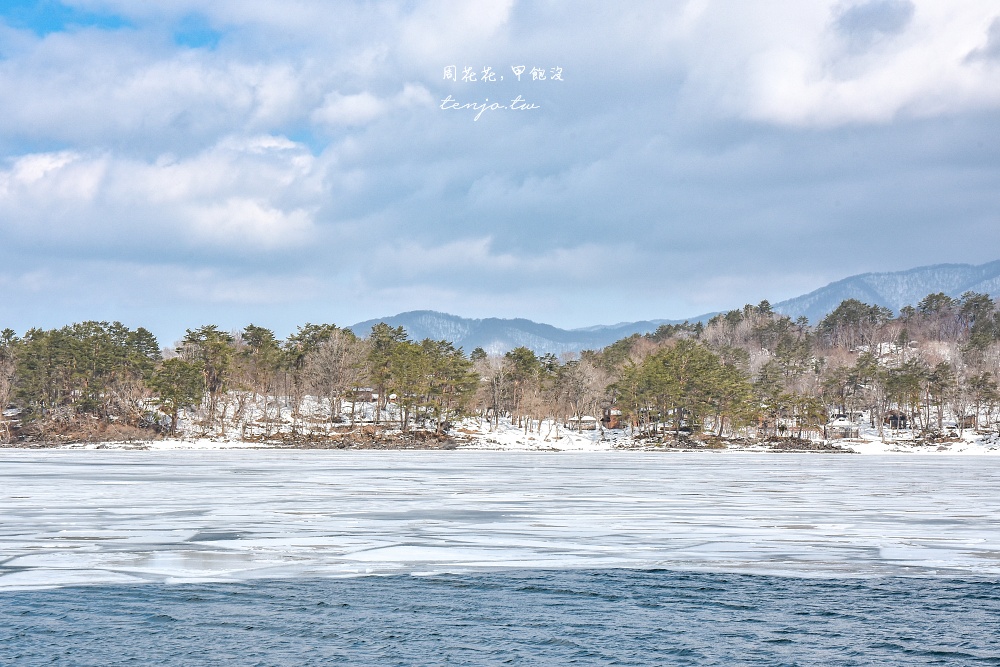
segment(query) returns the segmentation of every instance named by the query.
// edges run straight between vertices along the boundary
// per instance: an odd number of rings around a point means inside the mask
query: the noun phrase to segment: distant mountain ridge
[[[652,320],[603,325],[569,330],[525,319],[467,318],[423,309],[358,323],[348,328],[365,337],[375,323],[384,322],[394,327],[402,325],[412,340],[428,338],[449,341],[468,352],[480,346],[490,354],[499,354],[520,346],[528,347],[538,354],[577,352],[586,349],[599,349],[630,335],[651,333],[663,324],[677,324],[685,320]],[[955,298],[968,291],[1000,295],[1000,260],[980,265],[947,264],[919,267],[904,271],[860,274],[831,283],[810,293],[774,304],[774,311],[796,318],[806,316],[814,325],[845,300],[852,298],[898,311],[905,305],[915,305],[928,294],[943,292]],[[687,320],[707,322],[716,313],[708,313]]]
[[[777,303],[773,307],[775,311],[795,319],[805,315],[814,325],[846,299],[857,299],[866,303],[887,307],[898,313],[901,308],[907,305],[915,305],[928,294],[942,292],[952,297],[957,297],[968,291],[986,293],[995,296],[1000,295],[1000,260],[980,265],[956,264],[940,264],[893,272],[860,274],[837,281],[807,294]]]
[[[365,337],[376,323],[383,322],[393,327],[403,326],[411,339],[420,340],[426,338],[447,340],[469,352],[479,346],[490,354],[499,354],[521,346],[527,347],[539,354],[552,353],[557,355],[567,352],[577,352],[584,349],[599,349],[635,333],[650,333],[662,324],[678,323],[683,320],[653,320],[567,330],[525,319],[504,319],[496,318],[474,319],[425,310],[407,312],[389,317],[370,320],[348,327],[357,334]]]

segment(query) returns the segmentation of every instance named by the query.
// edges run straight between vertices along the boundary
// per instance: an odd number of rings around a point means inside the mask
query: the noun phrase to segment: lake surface
[[[0,664],[502,664],[1000,664],[1000,460],[984,457],[873,457],[755,454],[241,451],[135,452],[5,451],[0,456]]]

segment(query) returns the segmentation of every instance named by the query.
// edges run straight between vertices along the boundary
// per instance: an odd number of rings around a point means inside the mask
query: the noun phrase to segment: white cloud
[[[332,125],[362,125],[368,123],[384,114],[387,108],[387,104],[370,93],[366,92],[350,95],[345,95],[335,92],[327,95],[322,106],[312,113],[312,119],[316,122]]]
[[[164,298],[183,302],[193,301],[202,303],[246,305],[250,304],[275,305],[311,299],[321,296],[321,286],[315,279],[305,276],[246,274],[242,271],[238,274],[211,268],[193,270],[189,267],[163,265],[152,267],[119,267],[138,277],[146,289],[164,289]]]
[[[108,159],[104,156],[96,156],[89,159],[74,151],[28,155],[14,160],[9,169],[0,172],[0,211],[8,211],[7,224],[24,226],[34,211],[53,211],[65,207],[76,209],[89,207],[94,201],[108,168]]]
[[[439,67],[450,62],[449,57],[458,54],[470,57],[496,51],[500,35],[509,20],[515,5],[515,0],[429,0],[417,4],[413,13],[401,18],[398,34],[402,52],[426,65]]]
[[[67,165],[78,160],[80,155],[71,151],[65,151],[56,153],[38,154],[25,156],[15,161],[12,168],[6,173],[0,182],[1,192],[6,193],[19,186],[32,184],[42,180],[51,173],[63,170]]]
[[[380,98],[369,92],[345,95],[338,92],[329,93],[324,100],[323,105],[314,111],[311,117],[313,121],[322,125],[339,126],[360,126],[369,124],[396,109],[406,109],[414,107],[428,107],[434,105],[434,100],[429,91],[422,84],[406,83],[401,91],[392,97]]]
[[[514,315],[520,304],[562,304],[578,313],[601,292],[614,309],[627,302],[650,317],[691,314],[733,294],[794,290],[760,266],[778,264],[790,274],[828,276],[886,260],[883,247],[905,241],[892,261],[938,261],[922,241],[944,220],[977,247],[955,245],[953,260],[996,246],[996,153],[990,119],[1000,107],[1000,32],[996,0],[746,0],[636,0],[615,5],[594,0],[363,2],[232,0],[69,0],[82,8],[122,12],[131,26],[120,30],[78,29],[44,36],[0,26],[0,250],[32,264],[56,266],[64,259],[176,263],[206,271],[191,297],[228,275],[233,299],[248,299],[258,281],[242,276],[269,271],[354,285],[351,304],[396,304],[479,309],[502,303]],[[435,110],[437,101],[454,89],[469,101],[493,96],[485,87],[442,83],[442,65],[507,67],[514,62],[565,67],[566,84],[511,87],[543,105],[536,114],[496,114],[484,122]],[[173,44],[173,31],[191,13],[222,34],[217,46],[193,49]],[[817,250],[844,228],[865,241],[850,249],[851,260]],[[926,118],[918,130],[900,120]]]
[[[596,79],[619,76],[638,85],[651,72],[672,69],[681,74],[695,114],[708,111],[784,124],[829,126],[847,123],[884,123],[900,114],[931,116],[1000,106],[995,66],[968,56],[989,51],[987,34],[999,11],[994,0],[943,3],[938,0],[760,0],[735,4],[721,0],[634,3],[612,10],[598,3],[517,4],[512,0],[434,0],[420,3],[382,2],[349,7],[302,0],[288,3],[222,2],[206,6],[186,0],[133,3],[105,0],[77,0],[80,7],[118,11],[139,21],[140,29],[109,34],[93,30],[47,36],[0,65],[0,105],[7,109],[0,133],[98,141],[123,133],[146,136],[165,131],[174,141],[184,134],[205,137],[235,130],[275,132],[285,124],[309,120],[321,126],[362,127],[402,104],[385,92],[388,86],[405,86],[433,97],[413,76],[417,73],[432,82],[443,64],[492,64],[497,57],[552,57],[579,79],[598,62],[606,71],[592,73]],[[217,52],[172,49],[163,36],[164,25],[190,12],[205,12],[222,31],[235,31],[232,46]],[[243,41],[266,49],[257,39],[274,41],[274,50],[256,58],[240,48]],[[542,26],[531,23],[536,14],[546,21]]]
[[[312,222],[309,212],[302,209],[287,211],[280,210],[263,201],[246,198],[233,198],[217,204],[189,205],[183,218],[187,220],[196,242],[206,241],[214,245],[241,248],[247,245],[265,248],[299,245],[309,238]]]
[[[0,225],[24,239],[47,245],[92,247],[101,243],[107,248],[155,245],[210,248],[227,255],[303,245],[312,238],[314,227],[313,215],[322,197],[323,167],[301,146],[281,137],[226,138],[217,145],[188,159],[170,159],[167,155],[149,163],[102,153],[64,152],[26,155],[14,160],[7,170],[0,171]]]
[[[996,85],[996,71],[971,65],[966,57],[985,40],[986,31],[997,10],[994,2],[939,3],[933,0],[923,0],[912,5],[912,14],[894,16],[892,26],[868,18],[872,25],[861,31],[866,14],[833,5],[825,16],[812,15],[811,20],[785,28],[799,32],[799,40],[767,39],[756,52],[746,53],[746,115],[756,119],[791,125],[833,126],[848,123],[886,123],[901,115],[923,117],[957,114],[969,110],[1000,107],[1000,86]],[[843,17],[852,16],[856,26],[844,37]]]
[[[434,246],[410,240],[392,245],[384,245],[374,250],[371,262],[376,269],[367,280],[372,285],[382,286],[399,283],[440,286],[461,284],[466,289],[493,290],[497,284],[515,285],[542,280],[551,285],[569,283],[581,284],[599,282],[611,266],[607,259],[614,251],[588,242],[566,247],[542,248],[533,253],[494,250],[494,240],[489,237],[463,239]]]
[[[235,131],[268,131],[306,115],[317,98],[306,73],[279,59],[265,64],[207,52],[174,50],[156,36],[139,32],[115,34],[89,30],[73,33],[56,33],[34,41],[15,55],[0,62],[0,137],[67,142],[79,145],[113,145],[125,142],[132,151],[165,146],[189,147]]]

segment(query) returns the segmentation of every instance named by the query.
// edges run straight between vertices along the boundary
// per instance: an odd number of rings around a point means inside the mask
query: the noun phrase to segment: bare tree
[[[0,442],[5,442],[9,441],[11,435],[9,425],[3,414],[10,402],[13,395],[15,376],[15,361],[12,354],[5,354],[3,349],[0,349],[0,426],[2,426],[2,430],[0,430]]]
[[[487,356],[476,361],[475,368],[481,379],[481,384],[477,396],[477,404],[482,407],[483,416],[489,421],[493,430],[498,428],[500,416],[507,414],[509,406],[513,365],[508,358],[501,356]]]
[[[569,362],[563,366],[560,381],[566,416],[573,416],[579,418],[597,410],[602,400],[606,397],[610,379],[607,373],[586,359]]]
[[[344,397],[353,391],[367,376],[365,362],[368,352],[366,344],[349,331],[338,329],[330,334],[329,338],[321,343],[306,356],[304,374],[307,385],[314,395],[325,399],[329,407],[329,418],[331,422],[339,422],[342,418]],[[352,422],[353,420],[353,400],[352,402]]]

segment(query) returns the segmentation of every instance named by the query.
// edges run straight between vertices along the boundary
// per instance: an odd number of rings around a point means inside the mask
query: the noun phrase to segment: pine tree
[[[177,431],[179,410],[197,407],[202,401],[205,391],[205,370],[202,361],[186,361],[180,358],[172,358],[164,361],[151,377],[150,384],[156,393],[156,402],[170,418],[169,434],[175,435]]]

